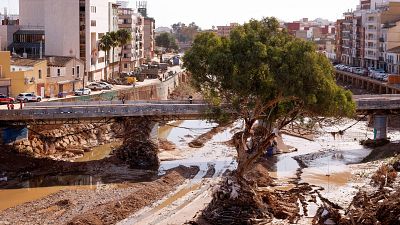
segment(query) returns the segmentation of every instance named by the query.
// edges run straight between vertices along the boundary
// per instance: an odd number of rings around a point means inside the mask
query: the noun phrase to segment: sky
[[[268,16],[273,16],[285,21],[294,21],[303,18],[307,18],[311,19],[320,18],[328,19],[332,21],[342,17],[342,14],[350,9],[354,9],[360,0],[245,0],[241,1],[233,0],[147,0],[148,4],[148,15],[156,19],[156,26],[170,26],[175,23],[180,22],[187,23],[194,22],[204,29],[210,28],[214,25],[226,25],[232,22],[242,23],[247,21],[252,18],[259,19]],[[9,7],[9,12],[14,13],[18,13],[18,0],[0,0],[0,11],[3,12],[3,7]],[[135,0],[131,0],[131,6],[135,6]]]

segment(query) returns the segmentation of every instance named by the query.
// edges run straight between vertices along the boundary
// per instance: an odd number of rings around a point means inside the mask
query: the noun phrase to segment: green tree
[[[285,31],[280,29],[278,21],[274,18],[266,18],[260,21],[253,20],[235,29],[228,38],[223,38],[211,33],[201,33],[195,39],[191,49],[184,54],[184,65],[192,75],[192,84],[205,95],[206,99],[215,106],[214,114],[223,115],[228,115],[230,119],[242,119],[245,125],[243,130],[235,134],[233,139],[238,155],[237,179],[244,182],[246,174],[271,145],[276,129],[281,129],[295,120],[302,117],[325,116],[329,117],[342,116],[352,116],[355,111],[355,104],[352,99],[351,93],[336,85],[332,66],[326,57],[318,53],[312,43],[300,40],[289,35]]]
[[[155,42],[156,42],[156,46],[166,48],[168,52],[170,49],[177,50],[177,46],[175,38],[172,34],[168,33],[162,33],[156,37]]]
[[[106,65],[105,70],[105,78],[107,81],[108,77],[108,73],[107,71],[109,63],[109,57],[110,59],[109,53],[113,45],[113,41],[109,33],[107,33],[103,36],[102,36],[99,42],[99,49],[105,52],[105,56],[106,60],[105,61]]]
[[[132,41],[132,33],[126,29],[121,29],[116,32],[116,37],[118,44],[119,47],[121,47],[120,61],[119,64],[119,74],[121,74],[122,70],[122,59],[123,55],[122,51],[127,44]]]

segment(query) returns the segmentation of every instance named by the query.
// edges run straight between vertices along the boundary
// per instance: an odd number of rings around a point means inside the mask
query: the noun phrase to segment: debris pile
[[[220,224],[267,224],[272,221],[272,217],[259,195],[254,192],[253,188],[244,182],[240,185],[235,177],[228,177],[214,194],[212,201],[202,213],[202,218],[211,224],[219,225]]]
[[[158,170],[160,163],[158,157],[158,147],[155,143],[150,140],[151,127],[150,126],[152,122],[146,118],[130,118],[123,121],[124,128],[123,135],[124,140],[122,145],[116,152],[117,157],[122,160],[127,162],[132,168],[139,169]]]

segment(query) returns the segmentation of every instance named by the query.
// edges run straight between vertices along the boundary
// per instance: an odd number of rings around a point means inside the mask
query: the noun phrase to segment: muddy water
[[[106,157],[110,155],[110,154],[113,150],[114,149],[118,147],[123,143],[121,142],[113,142],[115,143],[111,143],[100,146],[93,148],[93,151],[89,152],[85,152],[83,157],[73,160],[76,162],[84,162],[98,160],[104,159]]]
[[[102,183],[101,179],[98,177],[86,175],[81,175],[48,176],[43,176],[35,177],[27,181],[22,182],[12,189],[6,189],[0,190],[0,211],[12,207],[31,201],[39,199],[62,190],[70,190],[91,189]],[[89,153],[85,153],[84,157],[75,161],[80,162],[103,159],[109,155],[112,149],[120,145],[122,143],[113,143],[93,148],[93,151]]]

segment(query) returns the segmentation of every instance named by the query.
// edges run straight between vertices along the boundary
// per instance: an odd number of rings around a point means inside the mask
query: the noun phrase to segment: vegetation
[[[108,34],[104,34],[106,35],[102,36],[99,42],[99,49],[105,52],[105,56],[106,60],[105,61],[106,65],[105,70],[105,78],[107,81],[107,77],[108,73],[107,70],[109,62],[109,57],[110,59],[109,53],[113,45],[114,41],[110,35]]]
[[[177,23],[172,25],[173,32],[176,38],[179,42],[192,42],[200,30],[200,27],[198,26],[193,22],[191,23],[187,26],[186,24],[179,22]]]
[[[131,32],[126,29],[121,29],[116,32],[116,39],[119,47],[121,47],[121,49],[124,49],[125,46],[132,41],[133,38]],[[122,59],[123,55],[122,50],[121,50],[119,66],[119,74],[121,74],[122,70]]]
[[[156,46],[165,48],[167,50],[165,51],[174,50],[178,50],[178,45],[176,44],[176,40],[174,36],[172,34],[168,33],[161,33],[160,35],[156,37],[155,42],[156,42]]]
[[[253,20],[235,29],[228,38],[220,37],[213,33],[201,33],[195,39],[192,47],[184,56],[184,65],[191,74],[194,87],[201,91],[207,100],[215,106],[219,116],[228,114],[230,119],[243,119],[245,126],[241,132],[235,134],[233,140],[238,153],[238,162],[237,177],[239,182],[245,181],[245,175],[271,144],[275,132],[299,118],[318,116],[334,117],[339,116],[352,116],[355,111],[355,106],[350,92],[343,89],[336,85],[332,66],[327,58],[317,52],[313,44],[290,36],[286,31],[280,29],[278,21],[274,18],[266,18],[260,21]]]

